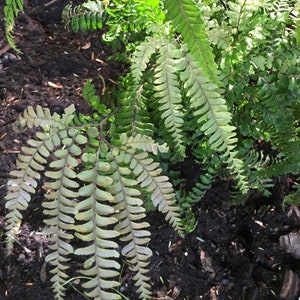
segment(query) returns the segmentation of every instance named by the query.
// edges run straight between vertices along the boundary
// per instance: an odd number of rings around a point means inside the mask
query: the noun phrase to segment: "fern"
[[[200,11],[196,9],[194,1],[190,0],[165,0],[165,5],[167,9],[167,16],[172,22],[176,30],[178,30],[182,35],[182,37],[188,48],[191,54],[194,58],[199,64],[203,70],[205,75],[214,83],[219,84],[220,82],[216,74],[216,70],[217,70],[211,46],[210,45],[203,21],[200,15]]]
[[[118,223],[118,219],[113,217],[114,211],[113,205],[114,201],[114,196],[108,191],[104,190],[114,182],[111,177],[104,174],[111,169],[111,165],[103,158],[106,149],[105,144],[100,146],[98,152],[87,154],[82,156],[83,161],[88,164],[92,164],[93,167],[83,171],[78,174],[78,178],[86,184],[79,189],[79,195],[84,199],[77,204],[76,209],[77,210],[76,219],[81,222],[75,228],[76,232],[75,235],[84,242],[91,242],[86,246],[76,250],[74,254],[81,255],[88,255],[89,257],[84,264],[84,268],[80,273],[92,279],[83,284],[83,287],[89,290],[87,294],[90,297],[102,299],[119,299],[118,295],[109,291],[112,288],[116,287],[120,284],[112,278],[117,277],[120,266],[117,260],[120,254],[117,250],[118,244],[113,239],[119,236],[119,232],[105,227]],[[100,149],[103,151],[101,156]]]
[[[63,21],[66,29],[71,30],[75,32],[83,32],[88,30],[92,30],[101,29],[103,25],[104,15],[105,10],[103,6],[101,1],[93,1],[91,0],[79,5],[73,7],[71,4],[66,5],[63,11],[62,16]]]
[[[48,191],[42,204],[47,227],[44,232],[48,239],[49,254],[45,258],[51,266],[53,292],[56,299],[63,299],[65,294],[65,284],[68,278],[68,262],[72,253],[87,257],[80,272],[91,279],[82,284],[89,297],[100,299],[120,299],[120,295],[113,290],[119,285],[117,278],[120,274],[118,246],[122,246],[122,255],[127,258],[132,269],[136,286],[141,299],[151,299],[151,287],[149,283],[148,267],[152,252],[147,246],[150,239],[149,224],[143,221],[146,212],[143,200],[145,190],[151,197],[153,205],[166,215],[166,219],[180,235],[183,235],[179,212],[175,202],[173,189],[166,176],[160,176],[162,171],[158,163],[149,157],[150,153],[155,156],[168,150],[167,146],[157,144],[148,136],[137,134],[129,138],[124,132],[111,141],[106,132],[109,127],[110,117],[106,108],[93,119],[74,115],[74,106],[65,109],[65,114],[61,116],[55,113],[51,115],[48,109],[28,107],[20,117],[19,122],[23,128],[40,127],[44,130],[36,133],[37,139],[28,140],[31,147],[23,147],[24,154],[19,154],[17,163],[19,170],[10,172],[13,178],[9,181],[6,207],[9,211],[6,217],[7,225],[7,245],[11,249],[22,220],[21,211],[27,209],[31,196],[35,191],[41,178],[40,174],[44,172],[47,180],[44,184]],[[93,90],[88,81],[85,91],[85,98],[93,99]],[[85,243],[83,247],[75,249],[72,242],[75,236]],[[49,164],[49,170],[45,171],[45,164]],[[116,241],[118,237],[121,244]]]
[[[13,49],[19,53],[21,52],[16,46],[15,42],[14,41],[13,33],[15,25],[15,19],[18,15],[20,11],[23,11],[23,0],[6,0],[4,8],[4,12],[5,30],[6,38]]]
[[[133,79],[135,83],[139,83],[142,79],[143,75],[143,72],[145,72],[148,65],[150,61],[152,55],[155,54],[160,47],[163,46],[165,41],[163,36],[161,36],[156,34],[152,36],[147,36],[144,41],[137,46],[136,50],[133,54],[132,61],[132,67],[131,65]]]
[[[148,91],[147,82],[140,85],[134,83],[131,75],[130,75],[123,79],[125,81],[121,83],[125,89],[120,92],[120,97],[117,101],[119,109],[116,111],[114,126],[116,126],[115,130],[118,137],[123,133],[127,133],[130,135],[134,136],[137,134],[144,134],[149,136],[153,136],[153,125],[150,121],[148,110],[148,100],[147,95]],[[126,84],[129,88],[125,87]]]
[[[211,1],[178,0],[152,1],[126,1],[116,0],[103,7],[100,1],[91,1],[76,7],[67,6],[64,12],[64,21],[68,29],[79,31],[101,28],[104,22],[110,27],[103,38],[114,46],[126,45],[126,56],[132,52],[130,72],[120,83],[120,90],[108,95],[113,105],[107,107],[102,104],[89,80],[83,88],[83,97],[96,110],[92,117],[73,113],[73,108],[68,108],[63,116],[52,114],[47,109],[29,107],[19,119],[21,126],[30,128],[40,126],[42,129],[18,157],[18,171],[12,171],[7,198],[7,244],[11,248],[22,219],[21,212],[27,208],[43,173],[46,177],[49,191],[43,204],[50,250],[47,260],[51,265],[53,288],[56,299],[63,299],[68,271],[69,254],[74,253],[86,257],[81,273],[89,278],[83,285],[88,296],[97,299],[121,299],[116,290],[119,285],[117,278],[120,274],[120,255],[125,257],[134,275],[134,281],[141,299],[151,299],[149,268],[152,251],[147,247],[150,237],[149,223],[145,221],[147,198],[161,212],[177,232],[182,235],[181,212],[186,215],[184,227],[189,229],[193,226],[192,205],[200,199],[218,177],[222,178],[224,166],[232,174],[242,195],[232,195],[235,203],[243,202],[252,190],[258,190],[268,197],[272,183],[272,177],[290,172],[299,174],[299,103],[299,50],[297,46],[299,21],[296,9],[290,10],[288,1],[250,1],[236,0],[217,5]],[[172,172],[174,165],[182,163],[190,150],[197,165],[203,169],[197,180],[187,190],[179,172]],[[276,153],[276,159],[269,159],[252,147],[258,139],[269,141]],[[83,246],[75,250],[73,243],[74,235],[83,242]],[[177,190],[173,188],[166,174],[171,174]],[[163,169],[156,160],[161,160]],[[176,195],[180,208],[176,205]],[[45,172],[47,163],[50,169]]]
[[[52,118],[49,109],[38,106],[36,113],[31,106],[20,117],[20,124],[23,128],[26,127],[31,128],[34,126],[42,126],[48,130],[45,132],[40,132],[36,133],[37,140],[32,139],[28,140],[29,147],[23,147],[22,149],[23,153],[18,156],[18,159],[16,164],[19,169],[11,171],[10,176],[14,177],[8,181],[8,194],[6,198],[6,207],[9,211],[6,217],[8,223],[7,230],[7,241],[8,249],[12,248],[13,244],[12,244],[16,234],[19,230],[22,218],[20,211],[26,210],[31,199],[31,194],[35,193],[37,186],[37,180],[41,179],[40,173],[45,170],[45,165],[50,154],[56,146],[60,145],[60,140],[58,132],[61,128],[65,128],[68,123],[72,118],[72,114],[74,111],[74,105],[65,110],[65,114],[61,117],[56,114]]]
[[[160,48],[159,53],[160,55],[157,61],[157,65],[155,72],[154,91],[155,89],[154,97],[158,98],[157,102],[159,107],[158,110],[162,112],[160,117],[164,120],[164,124],[168,133],[173,141],[174,147],[176,148],[177,156],[181,157],[185,157],[185,149],[182,131],[182,127],[184,116],[184,109],[182,103],[182,99],[180,91],[180,87],[178,77],[178,73],[180,73],[182,65],[180,58],[181,58],[181,52],[171,43],[169,43]]]

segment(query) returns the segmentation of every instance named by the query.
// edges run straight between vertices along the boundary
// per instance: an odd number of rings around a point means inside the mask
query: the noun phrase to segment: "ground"
[[[34,1],[25,2],[26,14],[20,15],[16,29],[16,41],[23,54],[18,55],[8,47],[4,35],[3,13],[1,8],[0,17],[0,117],[0,299],[29,300],[35,299],[44,300],[53,299],[50,287],[48,268],[44,262],[46,250],[46,241],[41,232],[44,226],[40,206],[42,191],[33,197],[31,205],[24,215],[24,221],[13,251],[9,257],[5,251],[4,246],[5,207],[4,200],[9,171],[15,168],[15,158],[28,137],[25,132],[14,131],[14,122],[27,105],[41,105],[57,112],[62,112],[67,105],[74,104],[77,110],[89,114],[90,110],[80,96],[84,81],[89,78],[93,78],[100,94],[106,89],[114,85],[119,75],[125,72],[125,68],[122,64],[107,60],[112,51],[102,43],[98,32],[87,34],[73,34],[66,31],[60,23],[60,12],[66,1]],[[155,212],[149,212],[148,219],[151,225],[152,240],[150,246],[154,253],[151,265],[151,282],[155,299],[178,300],[212,299],[239,299],[243,300],[268,299],[299,299],[299,277],[300,265],[298,260],[284,251],[280,245],[280,237],[297,231],[300,226],[298,207],[282,207],[282,198],[290,189],[290,183],[295,179],[285,176],[278,179],[270,199],[254,196],[243,206],[233,206],[229,194],[231,189],[230,182],[218,180],[198,204],[193,208],[197,222],[194,231],[186,234],[185,238],[179,238],[164,220],[163,216]],[[125,267],[122,276],[121,292],[131,300],[137,299],[131,273]],[[68,283],[66,300],[73,299],[88,299],[80,293],[80,278]],[[72,276],[77,277],[76,264],[71,270]]]

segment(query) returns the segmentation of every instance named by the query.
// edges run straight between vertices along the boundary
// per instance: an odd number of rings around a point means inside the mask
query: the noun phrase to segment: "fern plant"
[[[299,70],[299,50],[296,39],[296,28],[299,17],[299,10],[297,5],[289,1],[259,1],[257,6],[257,1],[229,1],[226,7],[221,6],[211,12],[210,5],[202,8],[205,15],[205,20],[210,38],[214,46],[214,52],[222,73],[222,80],[226,85],[225,98],[229,109],[233,115],[233,122],[238,127],[239,151],[242,156],[251,158],[252,162],[249,166],[249,159],[244,160],[250,184],[265,193],[269,187],[270,179],[274,176],[291,173],[299,174],[299,158],[297,154],[299,150]],[[277,159],[271,161],[262,168],[253,145],[259,140],[270,143],[273,151],[277,153]],[[239,203],[242,203],[245,198],[241,197]],[[214,19],[215,15],[219,16],[218,20]],[[259,181],[262,185],[256,185]],[[223,55],[226,50],[227,56]]]
[[[145,218],[144,197],[149,195],[154,206],[165,215],[168,221],[181,236],[183,234],[172,186],[166,176],[161,175],[161,167],[148,155],[167,151],[167,146],[157,144],[148,136],[138,134],[134,136],[120,135],[120,139],[112,139],[109,128],[114,116],[108,109],[98,103],[98,109],[93,118],[74,114],[74,105],[65,109],[65,113],[61,116],[39,106],[35,109],[28,107],[18,120],[22,128],[38,127],[43,130],[36,133],[36,137],[28,141],[29,147],[23,147],[17,161],[18,170],[12,171],[8,186],[6,207],[9,211],[6,217],[7,225],[7,246],[11,250],[22,220],[22,211],[26,210],[31,200],[31,196],[37,189],[42,173],[46,178],[45,186],[49,189],[42,204],[47,226],[45,233],[48,237],[49,253],[45,259],[51,266],[53,292],[56,299],[63,299],[65,294],[65,283],[68,277],[67,264],[70,253],[87,256],[81,273],[92,279],[83,284],[87,295],[96,299],[120,299],[119,295],[111,289],[120,285],[116,279],[120,273],[120,265],[118,261],[120,254],[117,248],[122,245],[121,255],[128,258],[141,299],[151,299],[151,288],[149,282],[148,266],[152,254],[147,245],[150,239],[149,224],[142,220]],[[83,92],[91,104],[95,99],[93,86],[88,80]],[[74,235],[86,244],[81,248],[75,249],[72,242]],[[45,171],[45,165],[49,165],[49,170]]]
[[[129,261],[141,299],[151,299],[148,270],[151,251],[147,246],[150,236],[148,223],[144,221],[146,203],[149,199],[158,210],[166,214],[166,220],[181,234],[180,212],[184,211],[187,216],[191,216],[191,206],[201,198],[217,176],[222,177],[225,169],[235,181],[238,192],[234,198],[236,203],[243,203],[253,189],[262,191],[268,197],[273,176],[291,172],[299,174],[299,51],[297,44],[297,34],[299,30],[298,3],[282,0],[271,1],[239,0],[216,3],[212,1],[178,0],[121,1],[115,0],[104,4],[100,1],[90,1],[78,7],[67,6],[64,12],[65,27],[77,31],[100,28],[105,24],[109,26],[106,37],[109,42],[115,41],[119,44],[133,43],[125,51],[131,64],[130,73],[122,79],[114,101],[116,108],[113,112],[99,101],[90,83],[86,84],[83,95],[97,111],[92,117],[77,115],[69,107],[63,116],[53,115],[46,109],[29,107],[20,118],[21,127],[41,126],[43,130],[28,142],[30,147],[24,147],[17,163],[19,170],[12,172],[7,198],[8,246],[11,247],[22,218],[21,211],[27,208],[45,166],[49,163],[50,169],[45,174],[49,191],[43,204],[48,230],[50,253],[47,258],[53,269],[53,288],[57,299],[63,299],[69,253],[87,256],[82,273],[90,278],[83,286],[90,297],[98,299],[118,299],[118,294],[113,290],[119,284],[116,278],[120,272],[118,245],[122,245],[122,253]],[[188,189],[180,172],[174,172],[174,167],[188,159],[187,154],[202,168],[197,181]],[[253,146],[260,140],[270,143],[277,155],[274,159],[269,159]],[[87,243],[82,248],[72,249],[74,236]],[[173,189],[168,177],[171,177],[177,191]],[[55,159],[49,162],[52,153]]]

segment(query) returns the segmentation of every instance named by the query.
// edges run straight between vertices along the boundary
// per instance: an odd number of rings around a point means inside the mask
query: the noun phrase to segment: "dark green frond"
[[[205,76],[209,78],[214,83],[219,85],[220,81],[216,73],[217,68],[215,63],[214,58],[213,52],[209,42],[204,23],[200,12],[193,0],[164,0],[167,11],[167,15],[169,19],[173,24],[176,30],[180,32],[183,40],[186,44],[191,54],[192,54],[199,65],[203,69]]]
[[[103,6],[102,1],[95,1],[91,0],[77,6],[73,6],[70,4],[66,5],[63,11],[62,16],[63,21],[66,29],[71,30],[75,32],[83,32],[91,30],[101,29],[103,25],[103,21],[105,10]]]
[[[149,83],[133,84],[131,77],[127,78],[130,85],[121,94],[119,101],[119,108],[115,115],[115,122],[117,138],[120,134],[125,132],[133,136],[137,134],[143,134],[151,136],[153,135],[153,125],[150,121],[150,119],[147,105],[149,101],[147,95],[148,91],[147,84]]]

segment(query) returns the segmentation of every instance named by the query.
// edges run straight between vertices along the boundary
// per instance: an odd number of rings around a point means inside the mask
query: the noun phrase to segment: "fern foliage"
[[[166,215],[166,219],[180,235],[183,235],[179,211],[175,203],[175,195],[167,177],[161,175],[162,170],[156,162],[149,156],[168,151],[167,145],[158,145],[148,136],[138,134],[130,137],[123,132],[111,141],[105,133],[109,126],[110,117],[106,111],[97,113],[94,119],[74,115],[74,106],[67,108],[62,116],[53,114],[39,106],[35,109],[29,106],[20,117],[19,122],[23,128],[39,127],[43,130],[36,133],[36,138],[28,141],[30,147],[23,147],[17,162],[18,170],[12,171],[8,187],[6,207],[9,211],[6,217],[7,224],[7,246],[11,248],[21,225],[22,211],[27,209],[32,195],[36,190],[42,174],[47,178],[44,185],[48,190],[42,203],[46,227],[44,232],[48,239],[49,254],[45,257],[51,268],[51,279],[53,291],[56,299],[64,299],[70,254],[86,256],[81,272],[86,278],[91,278],[82,285],[88,296],[97,299],[121,299],[115,289],[119,284],[117,279],[120,274],[121,267],[118,261],[121,253],[127,259],[134,275],[135,284],[141,299],[151,299],[151,287],[149,283],[149,265],[152,252],[147,246],[150,239],[149,224],[143,220],[147,214],[144,205],[145,193],[149,195],[154,206]],[[83,242],[83,247],[77,248],[73,245],[74,235]],[[85,91],[85,97],[92,101],[94,94],[86,92],[91,88],[89,82]],[[44,171],[47,163],[48,170]],[[121,246],[122,251],[117,250]]]
[[[298,173],[299,160],[297,156],[299,141],[298,135],[299,129],[298,121],[299,117],[299,60],[299,52],[295,28],[299,19],[299,12],[287,1],[240,1],[228,1],[228,5],[215,11],[203,8],[206,21],[208,34],[212,34],[211,39],[218,64],[222,73],[222,79],[225,84],[225,99],[229,109],[233,116],[233,122],[238,130],[238,143],[241,147],[239,152],[244,161],[247,176],[250,181],[250,189],[257,189],[267,195],[272,177],[291,172]],[[263,141],[271,144],[272,150],[277,152],[276,160],[269,160],[269,164],[263,164],[263,168],[259,167],[261,154],[255,151],[253,145],[258,141]],[[215,13],[221,16],[217,22],[210,22]],[[220,36],[222,40],[216,38],[215,32],[221,32]],[[222,55],[225,49],[227,56]]]
[[[217,83],[219,81],[215,71],[217,70],[211,46],[210,45],[203,20],[198,9],[193,0],[166,0],[165,5],[167,9],[167,15],[174,25],[175,29],[179,31],[191,54],[194,58],[199,64],[204,72],[205,76],[209,78],[213,82]]]
[[[14,40],[13,33],[15,25],[15,19],[17,18],[20,11],[23,11],[23,0],[6,0],[4,8],[4,12],[5,30],[6,37],[8,41],[12,48],[18,52],[20,52],[20,51],[16,46]]]
[[[37,181],[41,179],[40,173],[45,170],[45,166],[52,150],[61,144],[61,139],[57,132],[60,130],[65,128],[72,118],[72,114],[74,111],[74,105],[65,110],[65,114],[61,117],[55,113],[52,117],[49,109],[38,106],[35,112],[32,107],[29,107],[19,119],[21,126],[31,128],[34,126],[43,126],[48,131],[36,133],[36,139],[32,139],[28,140],[29,147],[22,147],[23,154],[22,152],[18,157],[17,163],[18,170],[13,170],[10,175],[15,178],[8,181],[8,192],[6,206],[9,211],[6,217],[8,222],[7,233],[8,239],[7,237],[8,248],[11,249],[15,235],[19,230],[22,219],[21,210],[26,210],[31,199],[31,194],[35,193],[37,186],[38,186]]]
[[[63,11],[62,16],[65,27],[69,30],[73,30],[75,32],[84,32],[90,30],[102,29],[103,24],[104,14],[105,10],[101,1],[94,1],[90,0],[80,5],[74,6],[70,4],[66,5]]]
[[[158,35],[154,35],[141,43],[133,54],[132,63],[132,72],[135,82],[143,81],[142,72],[148,66],[152,64],[152,58],[155,57],[154,81],[153,84],[155,103],[154,105],[163,123],[164,131],[159,132],[164,138],[177,151],[172,160],[179,160],[185,157],[186,148],[188,137],[184,130],[184,125],[190,118],[192,121],[191,128],[195,127],[196,132],[199,136],[203,133],[208,136],[208,141],[212,149],[218,152],[222,153],[225,161],[233,173],[237,174],[237,179],[238,185],[242,191],[247,192],[247,180],[243,173],[243,163],[236,155],[235,145],[237,141],[236,134],[236,129],[231,123],[232,116],[227,107],[226,102],[222,95],[219,86],[206,76],[205,72],[200,63],[195,57],[185,50],[183,45],[170,40],[167,31]],[[214,63],[210,71],[214,70]],[[219,79],[214,81],[219,83]],[[154,37],[157,41],[155,44]]]
[[[193,227],[191,206],[201,198],[217,177],[223,178],[224,170],[229,173],[242,195],[236,193],[233,198],[237,204],[244,202],[254,189],[269,197],[273,176],[290,173],[299,174],[299,95],[299,1],[291,3],[283,0],[254,1],[234,0],[218,5],[213,1],[175,0],[134,0],[128,1],[116,0],[103,3],[99,1],[90,1],[78,6],[67,6],[62,16],[66,27],[75,31],[96,30],[106,24],[108,28],[102,39],[117,49],[126,48],[124,55],[130,64],[130,73],[120,80],[120,89],[113,96],[111,108],[104,105],[96,94],[93,86],[89,80],[83,90],[83,98],[96,110],[92,117],[76,114],[71,106],[60,116],[40,107],[28,107],[18,120],[22,128],[41,128],[22,150],[17,161],[17,169],[11,172],[6,199],[7,244],[11,250],[22,220],[22,211],[26,210],[44,174],[48,191],[42,204],[47,228],[45,232],[49,240],[49,253],[46,259],[51,266],[53,289],[56,299],[64,299],[70,254],[85,256],[81,272],[88,280],[82,284],[87,295],[95,299],[120,299],[118,292],[121,255],[128,261],[140,299],[151,299],[149,268],[152,253],[148,246],[150,238],[149,223],[145,220],[147,201],[164,214],[166,219],[179,234],[183,234],[180,211],[186,215],[185,228]],[[201,171],[196,181],[191,183],[188,190],[180,172],[173,172],[173,167],[184,162],[187,156],[195,161]],[[7,0],[5,9],[8,37],[12,30],[14,20],[23,2]],[[262,140],[277,154],[272,158],[256,147]],[[75,237],[83,243],[79,248],[73,247]],[[297,190],[288,200],[293,202],[300,195]],[[168,174],[172,177],[176,190],[170,182]]]

